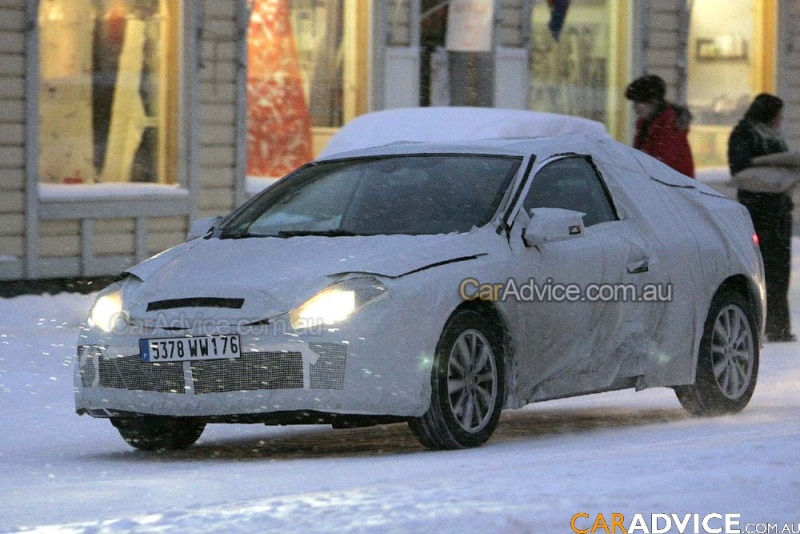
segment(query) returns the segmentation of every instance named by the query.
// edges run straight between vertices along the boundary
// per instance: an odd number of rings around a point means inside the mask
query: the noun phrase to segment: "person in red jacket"
[[[627,99],[632,101],[634,110],[637,116],[634,147],[652,156],[687,176],[694,178],[695,172],[692,154],[688,141],[689,124],[692,118],[689,108],[665,101],[666,85],[663,79],[655,75],[646,75],[631,82],[626,89],[625,95]]]

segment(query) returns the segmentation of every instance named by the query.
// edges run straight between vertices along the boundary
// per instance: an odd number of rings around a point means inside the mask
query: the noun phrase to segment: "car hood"
[[[341,276],[352,273],[362,273],[394,278],[445,263],[470,259],[486,254],[489,247],[486,241],[489,235],[497,237],[493,231],[474,230],[468,234],[364,236],[334,238],[313,236],[288,238],[198,239],[180,245],[127,270],[143,282],[126,294],[126,305],[132,319],[152,319],[157,311],[161,320],[167,316],[201,314],[203,309],[214,308],[213,317],[257,321],[290,311]]]

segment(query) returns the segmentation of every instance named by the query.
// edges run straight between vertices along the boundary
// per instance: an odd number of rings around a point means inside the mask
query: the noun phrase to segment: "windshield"
[[[454,154],[432,155],[396,156],[315,163],[302,168],[269,189],[232,218],[222,229],[221,238],[266,237],[290,237],[302,235],[322,235],[335,236],[391,234],[432,234],[462,232],[485,225],[490,221],[521,161],[518,157]]]

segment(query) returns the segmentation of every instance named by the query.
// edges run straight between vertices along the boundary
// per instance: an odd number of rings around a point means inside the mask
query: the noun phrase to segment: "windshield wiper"
[[[279,231],[277,237],[288,238],[288,237],[311,236],[336,237],[356,236],[363,235],[350,231],[338,229],[333,230],[289,230]]]
[[[285,238],[305,236],[341,237],[366,235],[344,230],[284,230],[279,231],[275,234],[259,234],[247,232],[223,234],[220,239],[236,239],[259,238]]]
[[[223,234],[219,237],[222,239],[242,239],[249,238],[270,237],[275,237],[273,236],[269,236],[254,234],[247,232],[243,232],[239,233]]]

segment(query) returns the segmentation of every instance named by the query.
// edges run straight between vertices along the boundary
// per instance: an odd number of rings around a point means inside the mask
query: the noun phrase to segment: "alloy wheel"
[[[748,319],[742,310],[738,306],[730,305],[721,310],[716,319],[714,327],[711,349],[711,354],[713,373],[721,392],[730,399],[739,399],[750,384],[754,357],[754,337]]]
[[[473,433],[482,430],[491,418],[497,401],[497,391],[498,375],[491,344],[482,332],[470,329],[461,332],[452,347],[449,358],[447,383],[449,400],[453,415],[461,427],[467,432]]]

